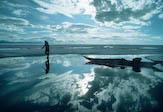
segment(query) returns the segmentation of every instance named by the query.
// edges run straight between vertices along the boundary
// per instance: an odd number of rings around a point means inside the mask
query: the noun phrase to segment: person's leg
[[[48,51],[46,49],[45,54],[48,55],[49,55]]]
[[[48,55],[48,49],[45,49],[45,54]]]

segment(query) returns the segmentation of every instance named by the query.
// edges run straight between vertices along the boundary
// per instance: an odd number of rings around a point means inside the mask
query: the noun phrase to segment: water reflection
[[[16,62],[11,61],[11,65],[15,64],[17,69],[13,67],[12,71],[9,69],[5,69],[1,75],[0,73],[0,87],[2,91],[0,94],[0,104],[2,104],[4,111],[21,111],[25,112],[29,111],[48,112],[77,112],[75,111],[84,112],[107,112],[111,111],[120,112],[133,111],[131,112],[146,111],[161,111],[163,106],[162,100],[160,100],[163,96],[163,77],[162,72],[158,72],[148,68],[141,68],[141,72],[134,72],[131,67],[126,67],[124,70],[119,67],[108,67],[101,65],[85,65],[86,60],[81,56],[77,55],[60,55],[56,56],[51,56],[50,59],[51,64],[48,57],[45,61],[44,57],[36,58],[29,58],[17,59]],[[41,71],[40,68],[46,63],[48,74],[44,75],[46,71]],[[18,69],[19,65],[22,66],[23,64],[31,66],[24,68]],[[1,60],[1,64],[6,63],[5,59]]]
[[[45,68],[46,66],[45,72],[46,74],[49,73],[50,65],[49,60],[49,56],[47,56],[47,60],[45,62]]]
[[[41,49],[45,48],[45,54],[47,58],[46,62],[45,63],[45,68],[46,66],[45,72],[46,74],[49,73],[50,66],[49,61],[49,45],[47,41],[46,40],[44,44],[41,48]]]
[[[102,111],[116,111],[120,112],[125,111],[123,112],[130,111],[145,111],[146,109],[149,111],[156,109],[159,103],[156,100],[148,91],[152,89],[151,86],[157,85],[161,84],[158,79],[157,79],[153,77],[149,78],[150,77],[143,76],[143,71],[140,73],[132,72],[131,68],[125,71],[117,68],[111,69],[104,67],[96,67],[94,70],[95,75],[95,79],[91,82],[91,87],[87,93],[83,96],[83,100],[80,104],[87,108],[88,109],[94,109],[92,108]],[[155,75],[154,74],[150,73],[152,74],[147,74],[150,75]],[[145,107],[147,108],[143,108],[143,106]]]

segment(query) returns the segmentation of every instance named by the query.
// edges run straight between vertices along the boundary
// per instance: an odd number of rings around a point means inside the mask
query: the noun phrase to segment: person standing
[[[45,53],[48,57],[49,55],[49,45],[47,41],[45,41],[44,46],[43,45],[42,50],[45,46]]]

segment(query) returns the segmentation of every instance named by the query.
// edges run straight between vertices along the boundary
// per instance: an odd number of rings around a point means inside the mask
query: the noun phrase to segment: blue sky
[[[0,41],[21,42],[42,42],[46,40],[53,44],[132,44],[147,44],[162,45],[163,41],[163,0],[0,0]]]

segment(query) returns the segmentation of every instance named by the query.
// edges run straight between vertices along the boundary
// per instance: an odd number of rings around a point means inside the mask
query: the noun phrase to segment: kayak
[[[108,59],[92,58],[84,56],[84,58],[85,58],[90,61],[85,64],[91,64],[102,65],[110,67],[114,68],[112,67],[121,67],[119,68],[132,67],[133,69],[133,71],[138,72],[142,71],[140,70],[142,67],[147,68],[151,68],[157,71],[162,71],[158,69],[153,66],[159,63],[151,62],[141,62],[141,58],[135,58],[132,60],[127,60],[123,58],[109,59],[108,57]]]

